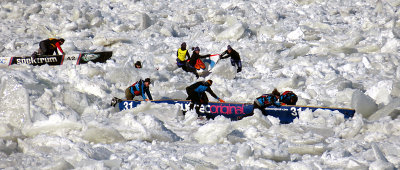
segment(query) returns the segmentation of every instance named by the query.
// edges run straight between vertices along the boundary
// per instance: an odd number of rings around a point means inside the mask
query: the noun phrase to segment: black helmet
[[[147,83],[151,84],[151,82],[150,78],[146,78],[144,82],[149,82]]]

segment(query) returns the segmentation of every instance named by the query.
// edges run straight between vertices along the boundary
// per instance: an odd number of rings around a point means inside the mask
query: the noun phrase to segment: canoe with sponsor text
[[[54,66],[58,65],[62,65],[65,61],[72,61],[78,65],[81,64],[85,64],[89,62],[100,63],[104,63],[107,61],[106,60],[110,59],[112,55],[112,51],[106,51],[102,52],[87,52],[78,54],[66,55],[40,55],[34,58],[30,56],[12,57],[0,57],[0,66],[22,65],[31,65],[35,66],[48,65]]]
[[[253,109],[253,105],[248,103],[228,103],[210,102],[206,105],[199,106],[198,114],[201,116],[206,116],[210,118],[213,118],[220,115],[231,119],[232,120],[239,120],[247,115],[251,114]],[[308,109],[314,112],[319,109],[325,110],[336,111],[344,115],[344,118],[348,118],[353,117],[355,111],[354,109],[340,108],[319,107],[307,106],[295,106],[288,105],[284,106],[278,107],[272,106],[265,109],[267,114],[276,117],[280,119],[280,122],[285,124],[293,122],[293,120],[299,117],[298,113],[307,109]],[[155,103],[165,103],[174,105],[178,105],[180,109],[184,112],[188,111],[190,108],[190,100],[178,100],[168,99],[166,100],[154,100],[150,102]],[[128,101],[122,101],[118,103],[119,110],[131,109],[145,101],[130,100]]]

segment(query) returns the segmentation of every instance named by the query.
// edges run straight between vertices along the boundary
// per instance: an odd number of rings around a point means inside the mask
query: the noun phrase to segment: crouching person
[[[262,114],[266,116],[268,115],[265,110],[265,108],[273,105],[280,108],[281,104],[279,101],[280,94],[277,89],[275,89],[269,94],[264,94],[254,100],[253,106],[254,106],[252,111],[251,113],[244,116],[243,117],[251,116],[254,115],[254,111],[255,109],[259,109],[262,113]]]
[[[190,109],[192,110],[194,106],[195,105],[208,104],[208,100],[209,101],[206,93],[204,92],[207,92],[216,99],[221,102],[225,102],[225,101],[219,98],[212,90],[210,86],[212,85],[213,81],[211,80],[207,80],[206,82],[202,81],[197,82],[187,87],[186,89],[188,96],[186,100],[191,100]],[[198,113],[200,108],[199,106],[197,107],[196,108],[196,113]]]
[[[150,92],[149,88],[151,81],[150,83],[150,78],[146,78],[143,82],[143,80],[140,80],[136,82],[132,85],[128,87],[125,91],[125,95],[127,100],[134,100],[132,99],[136,96],[142,96],[143,100],[148,101],[153,99]],[[146,96],[147,94],[147,98]]]

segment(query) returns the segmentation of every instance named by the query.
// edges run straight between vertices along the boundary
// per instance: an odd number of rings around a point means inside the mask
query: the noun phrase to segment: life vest
[[[197,59],[195,66],[195,67],[197,70],[204,69],[205,69],[205,65],[203,61],[201,59]]]
[[[185,61],[186,57],[187,50],[181,50],[179,47],[178,52],[178,59],[181,61]]]
[[[134,94],[136,96],[142,95],[140,94],[142,93],[138,90],[140,89],[139,84],[138,82],[134,82],[136,83],[132,84],[131,88],[133,88]]]
[[[261,106],[264,107],[272,105],[276,105],[280,103],[276,101],[278,100],[274,95],[270,94],[264,94],[256,99],[258,100],[258,101]]]
[[[206,91],[209,86],[201,85],[197,87],[194,91],[198,93],[202,93]]]
[[[194,68],[198,69],[196,70],[205,69],[205,65],[203,61],[201,59],[197,59],[196,64],[195,63]],[[191,62],[190,61],[190,59],[186,61],[188,62],[187,63]],[[192,67],[190,64],[188,65]]]

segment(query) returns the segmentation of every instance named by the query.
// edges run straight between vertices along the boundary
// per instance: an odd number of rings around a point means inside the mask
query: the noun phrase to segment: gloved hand
[[[219,99],[220,102],[225,103],[225,101],[221,99]]]

